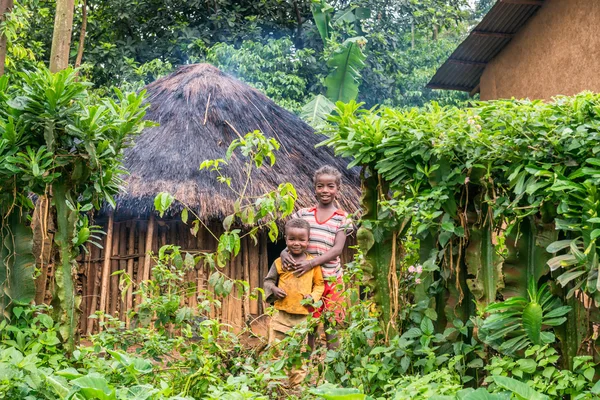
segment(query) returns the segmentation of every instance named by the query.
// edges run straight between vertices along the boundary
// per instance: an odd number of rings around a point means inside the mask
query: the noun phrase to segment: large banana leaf
[[[467,284],[474,297],[481,305],[485,306],[495,301],[498,290],[504,287],[502,272],[502,258],[496,253],[492,238],[492,232],[490,227],[485,227],[481,228],[471,228],[470,232],[469,243],[465,256],[468,274],[475,277],[467,280]]]
[[[30,227],[26,225],[24,216],[19,215],[19,211],[14,211],[5,221],[0,231],[1,240],[0,253],[0,312],[5,317],[10,317],[9,309],[11,304],[26,304],[32,301],[35,295],[34,275],[34,258],[32,250],[32,233]]]
[[[312,7],[312,12],[314,20],[320,35],[323,41],[323,43],[327,43],[330,36],[331,26],[331,19],[334,8],[323,1],[317,2],[313,2]]]
[[[335,107],[334,103],[332,102],[326,97],[322,95],[317,95],[301,109],[300,117],[317,131],[321,130],[326,124],[327,117]]]
[[[366,39],[362,37],[354,37],[346,40],[331,56],[327,63],[331,71],[325,80],[325,85],[327,89],[327,97],[333,102],[341,101],[344,102],[355,100],[358,94],[361,77],[361,71],[364,67],[366,57],[361,48],[366,43]]]

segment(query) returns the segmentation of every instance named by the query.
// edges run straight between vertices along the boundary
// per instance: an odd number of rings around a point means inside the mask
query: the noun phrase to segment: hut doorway
[[[280,257],[281,252],[286,248],[286,243],[284,237],[280,237],[276,242],[270,242],[267,246],[267,250],[268,262],[269,268],[276,259]]]

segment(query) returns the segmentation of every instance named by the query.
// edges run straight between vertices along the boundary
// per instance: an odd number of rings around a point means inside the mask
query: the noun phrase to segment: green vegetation
[[[180,0],[168,3],[143,0],[105,0],[86,3],[86,35],[81,72],[99,88],[124,87],[138,88],[171,71],[179,65],[200,62],[209,62],[257,87],[278,103],[297,112],[316,94],[326,94],[325,80],[332,70],[330,64],[336,52],[340,52],[349,38],[363,37],[365,61],[359,88],[359,99],[370,105],[387,104],[396,106],[421,105],[432,99],[453,103],[464,100],[467,96],[451,92],[432,91],[423,88],[435,70],[454,48],[469,27],[490,4],[484,0],[472,10],[466,0],[440,0],[389,2],[369,0],[335,1],[215,0],[211,1]],[[10,39],[8,71],[22,70],[37,62],[46,62],[49,58],[54,16],[54,3],[35,0],[22,0],[17,3]],[[79,43],[83,2],[78,2],[75,11],[71,60],[75,59],[75,47]]]
[[[356,1],[229,0],[157,2],[146,0],[77,1],[72,39],[52,34],[56,2],[25,0],[11,4],[0,29],[7,41],[6,72],[0,79],[0,399],[134,400],[153,399],[596,399],[600,398],[599,368],[600,239],[600,96],[590,93],[558,98],[553,102],[525,101],[474,102],[460,109],[464,95],[423,89],[434,70],[493,1],[479,1],[472,10],[464,0]],[[145,122],[144,92],[132,93],[184,63],[209,62],[251,84],[329,135],[325,143],[362,170],[363,212],[357,223],[357,255],[345,268],[347,324],[339,333],[339,348],[328,350],[319,346],[312,355],[305,345],[306,334],[321,321],[312,319],[294,329],[284,341],[272,347],[248,328],[238,332],[209,317],[227,296],[258,300],[262,291],[227,276],[222,266],[242,252],[241,239],[265,231],[273,242],[280,236],[280,222],[294,211],[297,190],[286,182],[256,198],[247,195],[254,172],[274,167],[280,143],[258,131],[241,133],[220,159],[206,160],[198,168],[214,173],[215,183],[229,187],[236,196],[232,213],[223,217],[223,234],[213,233],[216,251],[188,254],[172,243],[156,252],[150,279],[139,284],[119,270],[122,294],[132,290],[141,300],[125,321],[97,311],[100,331],[80,342],[77,259],[103,234],[93,224],[94,211],[115,205],[112,197],[121,190],[122,152],[150,122]],[[80,68],[50,72],[46,67],[53,40],[79,41],[87,31],[87,39],[73,54],[57,51],[61,61],[84,58]],[[194,282],[185,281],[188,273],[201,264],[209,266],[208,290],[201,291],[194,308],[183,306]],[[234,157],[243,161],[244,187],[234,187],[222,167]],[[309,377],[299,388],[286,387],[286,372],[305,362]],[[196,235],[205,222],[183,203],[181,218]],[[178,199],[169,193],[159,193],[153,205],[161,217]],[[43,304],[47,287],[52,291],[52,304]]]
[[[548,380],[557,368],[563,368],[565,376],[576,371],[582,361],[596,359],[598,308],[596,228],[597,212],[597,130],[599,97],[589,92],[573,97],[559,97],[552,103],[521,101],[499,101],[476,104],[469,108],[441,107],[435,103],[424,109],[398,110],[382,107],[366,111],[357,103],[339,104],[326,142],[341,156],[353,158],[352,164],[363,167],[365,213],[359,233],[359,244],[364,254],[361,264],[369,274],[368,283],[381,314],[381,326],[389,343],[395,332],[420,338],[419,363],[427,373],[444,364],[452,354],[435,338],[448,330],[466,326],[463,341],[474,347],[465,357],[467,373],[490,362],[494,352],[517,358],[529,353],[531,346],[553,345],[558,351],[552,358],[553,370],[545,370]],[[557,387],[535,386],[538,391],[557,396]],[[586,391],[573,385],[566,394],[579,394]],[[596,371],[592,366],[588,371],[588,382],[593,382]],[[416,262],[421,262],[418,278],[414,276]],[[506,387],[494,378],[485,378],[501,387]],[[517,364],[532,365],[528,360]]]
[[[5,317],[10,317],[10,306],[28,304],[35,296],[33,277],[34,254],[31,225],[26,220],[33,210],[30,194],[38,195],[38,200],[50,199],[53,208],[36,222],[54,228],[49,248],[41,249],[36,259],[46,259],[55,263],[54,297],[53,311],[60,322],[60,336],[67,344],[67,349],[73,352],[78,320],[77,308],[75,260],[85,243],[94,238],[85,214],[93,209],[99,209],[104,201],[114,205],[112,197],[120,188],[120,159],[123,148],[130,143],[130,138],[150,123],[142,121],[147,106],[142,105],[144,94],[123,94],[117,90],[114,98],[92,98],[87,91],[89,83],[77,80],[74,71],[69,69],[53,75],[44,68],[34,72],[19,74],[11,85],[7,76],[0,78],[0,111],[1,115],[0,166],[0,230],[2,243],[0,263],[1,310]]]

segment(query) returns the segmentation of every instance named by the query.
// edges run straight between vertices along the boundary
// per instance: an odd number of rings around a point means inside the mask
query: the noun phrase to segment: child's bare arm
[[[296,276],[301,276],[308,272],[314,267],[318,265],[322,265],[330,261],[335,259],[342,254],[345,245],[346,237],[346,233],[342,231],[338,231],[336,235],[333,247],[323,254],[314,258],[311,260],[306,260],[296,264],[294,271]]]
[[[293,269],[292,267],[296,265],[296,263],[294,259],[286,247],[280,254],[281,261],[283,266],[284,270],[289,271]]]

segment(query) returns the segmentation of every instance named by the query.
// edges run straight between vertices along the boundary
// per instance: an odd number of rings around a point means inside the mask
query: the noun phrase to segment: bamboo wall
[[[80,261],[80,277],[82,301],[81,306],[82,316],[80,326],[81,333],[89,335],[98,331],[98,320],[87,317],[100,310],[113,316],[117,316],[130,327],[127,311],[139,304],[140,298],[133,295],[135,288],[129,288],[124,300],[119,285],[119,277],[111,275],[118,270],[125,270],[132,279],[136,287],[141,281],[151,278],[152,258],[147,256],[150,250],[156,254],[162,245],[171,244],[180,246],[182,252],[212,252],[216,250],[217,240],[202,227],[196,237],[190,233],[190,227],[179,220],[164,220],[152,217],[148,220],[120,220],[111,216],[104,225],[104,230],[107,234],[102,241],[102,249],[90,245],[89,252]],[[265,233],[261,233],[256,246],[250,237],[243,238],[239,255],[228,263],[222,271],[228,277],[249,282],[251,290],[262,285],[269,268],[268,249],[268,239]],[[234,331],[238,331],[264,313],[265,306],[261,300],[241,299],[234,290],[232,294],[223,299],[221,308],[211,308],[210,316],[232,326]],[[195,269],[187,274],[187,282],[191,283],[189,294],[181,304],[196,309],[199,291],[209,289],[207,282],[211,272],[201,262]],[[214,223],[209,227],[218,237],[222,232],[221,223]],[[350,261],[352,252],[347,246],[341,261]]]

